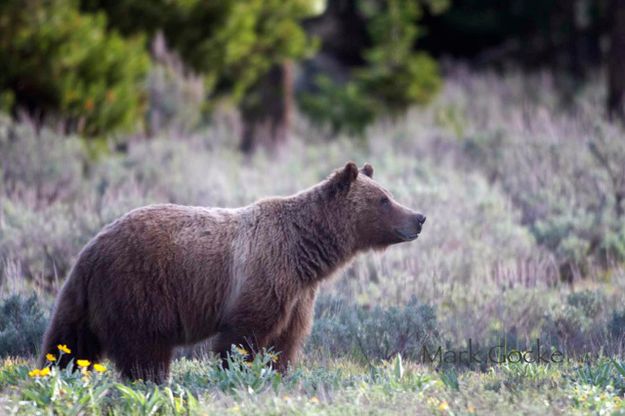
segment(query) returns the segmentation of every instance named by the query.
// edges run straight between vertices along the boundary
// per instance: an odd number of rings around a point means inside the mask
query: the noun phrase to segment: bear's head
[[[355,163],[349,162],[345,167],[334,172],[328,179],[326,186],[328,198],[342,208],[343,216],[341,220],[346,222],[353,232],[357,246],[361,249],[380,249],[392,244],[410,241],[416,239],[421,231],[426,219],[424,215],[403,206],[394,200],[390,193],[373,180],[373,169],[370,164],[365,164],[362,169],[358,169]]]

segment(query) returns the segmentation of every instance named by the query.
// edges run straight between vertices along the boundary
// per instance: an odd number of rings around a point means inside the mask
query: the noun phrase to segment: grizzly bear
[[[372,180],[373,170],[367,163],[361,170],[351,161],[317,185],[291,196],[267,198],[245,207],[233,209],[183,206],[170,204],[153,205],[135,209],[108,225],[84,247],[59,294],[42,346],[41,365],[48,353],[58,353],[57,344],[66,344],[73,352],[61,357],[58,364],[63,367],[73,358],[95,362],[107,355],[125,378],[150,380],[159,383],[167,379],[173,348],[213,337],[215,350],[225,359],[232,344],[246,346],[251,351],[272,347],[279,352],[277,368],[283,372],[291,365],[311,328],[314,304],[319,284],[358,253],[416,239],[426,219],[423,215],[397,204],[388,192]]]

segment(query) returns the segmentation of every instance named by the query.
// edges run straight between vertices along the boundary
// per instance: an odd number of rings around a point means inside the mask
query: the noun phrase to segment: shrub
[[[47,324],[47,320],[41,308],[36,295],[25,298],[21,295],[15,294],[4,300],[0,304],[0,356],[31,356],[35,354],[40,345],[43,334]]]
[[[594,343],[604,343],[605,337],[605,326],[597,324],[606,301],[605,295],[599,291],[584,290],[584,291],[569,294],[566,299],[566,304],[554,306],[546,315],[543,330],[543,335],[552,345],[556,345],[562,350],[567,350],[571,352],[584,352],[593,350]]]
[[[621,310],[619,311],[614,311],[608,323],[607,329],[609,333],[613,339],[622,343],[625,341],[625,310]]]
[[[154,40],[152,46],[152,54],[155,61],[147,80],[148,99],[147,122],[149,133],[153,135],[163,130],[168,132],[187,133],[197,126],[201,118],[201,112],[205,97],[204,82],[201,76],[192,74],[184,65],[177,54],[168,50],[163,34],[159,33]]]
[[[37,0],[29,2],[26,8],[20,0],[3,1],[0,8],[0,62],[11,62],[0,74],[0,93],[12,95],[13,111],[26,110],[39,119],[43,118],[49,121],[60,119],[66,132],[76,132],[82,135],[93,136],[133,127],[142,113],[142,85],[149,63],[142,38],[124,39],[114,32],[106,29],[107,22],[103,14],[93,15],[81,14],[75,7],[75,2],[68,0]]]
[[[572,293],[567,296],[567,303],[571,306],[582,310],[583,315],[591,319],[596,318],[602,310],[606,300],[606,296],[600,291],[585,290]]]
[[[369,361],[378,359],[387,360],[398,354],[408,358],[418,359],[424,345],[431,349],[440,339],[435,311],[432,307],[423,304],[413,297],[405,306],[383,308],[379,306],[371,308],[355,305],[347,305],[335,298],[327,297],[318,300],[316,308],[316,319],[308,348],[314,350],[323,350],[332,356],[354,354],[363,357]]]
[[[491,99],[466,102],[463,119],[471,121],[471,125],[465,128],[467,136],[463,142],[465,153],[477,168],[502,187],[523,213],[522,221],[534,235],[538,243],[555,254],[563,278],[569,281],[589,274],[595,264],[609,267],[625,259],[625,232],[623,224],[625,192],[625,181],[622,168],[625,152],[622,127],[603,121],[598,113],[581,105],[572,114],[557,112],[547,97],[555,95],[552,89],[535,79],[515,80],[504,83],[487,77],[469,86],[478,96],[481,89],[492,91]],[[584,106],[592,105],[592,99],[579,97]],[[513,99],[526,100],[528,104],[521,107]]]
[[[70,200],[78,195],[83,185],[82,181],[83,167],[87,157],[83,147],[78,138],[59,135],[48,129],[43,129],[37,132],[32,125],[14,123],[7,117],[0,114],[0,190],[6,193],[13,199],[30,200],[37,206],[46,206],[58,200]]]

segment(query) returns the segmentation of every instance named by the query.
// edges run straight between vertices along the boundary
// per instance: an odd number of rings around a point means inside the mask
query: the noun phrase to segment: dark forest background
[[[549,70],[556,74],[558,91],[565,106],[584,82],[604,75],[608,92],[605,104],[608,114],[622,119],[625,88],[625,0],[297,0],[277,1],[121,0],[3,0],[0,4],[0,107],[14,116],[97,140],[128,133],[148,137],[173,124],[191,130],[210,122],[216,108],[225,104],[238,108],[243,121],[239,148],[248,153],[261,146],[273,148],[288,139],[295,108],[318,124],[328,126],[332,134],[345,132],[358,137],[376,118],[401,116],[409,106],[428,103],[441,88],[447,63],[461,61],[476,69],[539,71]],[[180,95],[182,103],[168,102],[158,94]],[[167,93],[153,87],[159,82],[170,87]],[[190,101],[197,104],[183,114]]]

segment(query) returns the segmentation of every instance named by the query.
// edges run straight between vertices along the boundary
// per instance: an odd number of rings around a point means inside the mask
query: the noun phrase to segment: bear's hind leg
[[[61,368],[65,368],[71,360],[87,360],[93,363],[99,361],[101,354],[101,345],[97,337],[89,328],[87,323],[82,320],[63,320],[55,315],[45,334],[41,354],[38,364],[41,368],[48,364],[47,354],[52,354],[57,360],[57,365]],[[60,357],[59,345],[64,345],[70,349],[71,353],[65,353]]]

